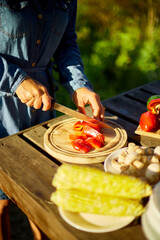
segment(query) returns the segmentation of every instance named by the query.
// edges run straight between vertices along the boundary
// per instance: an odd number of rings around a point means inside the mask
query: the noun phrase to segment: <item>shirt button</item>
[[[41,40],[37,40],[36,43],[39,44],[40,44]]]
[[[36,62],[32,63],[32,67],[33,67],[37,64],[35,63]]]
[[[43,15],[42,14],[38,14],[37,18],[40,19],[44,18],[43,17]]]

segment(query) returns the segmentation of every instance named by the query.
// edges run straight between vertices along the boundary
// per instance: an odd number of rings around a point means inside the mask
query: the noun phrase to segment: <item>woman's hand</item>
[[[80,88],[74,92],[73,99],[78,108],[79,112],[86,114],[85,107],[86,104],[88,104],[90,105],[92,109],[93,117],[98,119],[102,121],[104,121],[105,110],[100,100],[100,99],[99,95],[92,91],[87,88]]]
[[[32,106],[36,109],[40,109],[43,103],[43,107],[42,110],[45,111],[49,110],[51,107],[51,101],[52,97],[49,94],[47,90],[42,84],[37,81],[30,78],[31,77],[26,77],[26,78],[17,88],[16,93],[21,102],[26,104],[28,107],[32,107]]]

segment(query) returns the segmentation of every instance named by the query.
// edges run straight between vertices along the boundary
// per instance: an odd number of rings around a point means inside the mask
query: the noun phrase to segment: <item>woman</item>
[[[50,111],[52,99],[54,99],[57,86],[52,74],[53,63],[51,61],[53,58],[59,72],[60,82],[67,90],[70,96],[77,106],[80,112],[85,113],[85,105],[89,103],[92,108],[94,117],[103,120],[104,118],[104,109],[97,94],[92,91],[92,85],[85,76],[82,62],[76,40],[75,26],[76,16],[77,0],[33,0],[29,1],[11,0],[0,0],[0,136],[1,138],[15,133],[34,125],[48,120],[54,117],[54,111]],[[8,210],[9,198],[0,189],[0,240],[6,240],[10,238]],[[41,236],[39,231],[34,224],[30,221],[35,239],[46,239]]]

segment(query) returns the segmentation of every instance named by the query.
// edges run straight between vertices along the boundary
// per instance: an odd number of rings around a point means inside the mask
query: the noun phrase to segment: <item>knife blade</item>
[[[73,117],[77,118],[84,121],[95,123],[97,123],[100,127],[109,129],[113,129],[114,128],[109,125],[103,122],[88,116],[79,112],[69,108],[56,102],[52,102],[52,109],[54,109],[65,114],[70,116]]]

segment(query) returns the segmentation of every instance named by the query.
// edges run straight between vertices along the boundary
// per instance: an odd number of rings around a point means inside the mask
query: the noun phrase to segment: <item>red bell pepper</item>
[[[86,134],[84,134],[80,131],[73,134],[70,134],[69,137],[71,140],[80,139],[85,139],[83,140],[87,139],[87,138]]]
[[[83,126],[89,126],[93,128],[99,132],[100,132],[101,127],[97,124],[95,123],[83,121],[79,121],[75,123],[73,127],[74,130],[79,131],[83,131],[81,130],[85,127]]]
[[[160,95],[154,95],[150,97],[147,102],[147,110],[154,114],[158,115],[160,112]]]
[[[92,146],[83,139],[75,139],[72,143],[74,149],[79,151],[83,153],[85,153],[89,152],[92,148]]]
[[[84,129],[83,127],[82,133],[87,135],[88,137],[92,137],[97,139],[98,140],[103,143],[104,141],[104,137],[101,133],[89,126],[84,126]]]
[[[96,148],[100,148],[104,146],[104,143],[100,141],[95,138],[91,137],[88,137],[86,140],[86,142],[90,144],[92,147]]]
[[[96,123],[81,121],[79,121],[74,124],[73,129],[76,130],[75,134],[70,134],[69,137],[72,141],[73,139],[72,144],[74,149],[79,151],[83,153],[87,153],[88,152],[92,149],[95,148],[99,148],[104,146],[104,137],[100,132],[100,126]],[[94,119],[93,120],[94,122]]]
[[[158,119],[157,115],[154,114],[148,111],[149,112],[145,112],[141,115],[139,124],[140,124],[141,129],[147,132],[153,132],[159,129],[160,127],[160,123]]]

